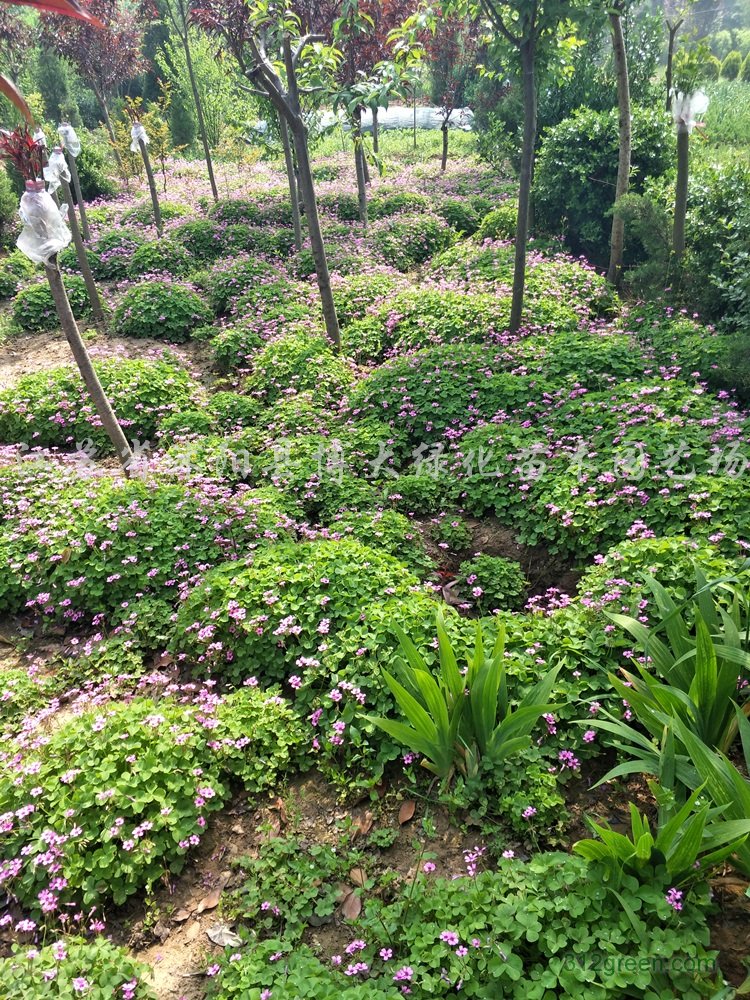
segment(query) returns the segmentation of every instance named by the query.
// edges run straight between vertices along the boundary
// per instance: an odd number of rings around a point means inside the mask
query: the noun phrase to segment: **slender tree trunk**
[[[158,236],[161,237],[163,233],[163,225],[157,191],[153,172],[147,147],[143,140],[139,138],[139,145],[145,168],[153,207],[155,224]]]
[[[102,93],[94,92],[99,102],[104,118],[107,131],[109,135],[113,153],[119,169],[123,171],[123,164],[118,147],[107,103]]]
[[[62,181],[63,192],[68,206],[68,221],[71,231],[73,241],[95,322],[98,325],[104,325],[105,317],[99,294],[89,263],[86,249],[83,242],[77,220],[70,186],[66,181]]]
[[[675,198],[675,211],[673,233],[673,249],[675,257],[679,261],[685,252],[685,229],[688,195],[689,159],[689,143],[690,135],[686,124],[679,123],[677,133],[677,174]]]
[[[612,34],[614,61],[616,71],[619,120],[619,153],[617,177],[615,191],[615,203],[628,192],[631,164],[631,112],[627,56],[620,13],[613,12],[609,14]],[[625,228],[624,219],[615,211],[612,222],[609,266],[607,277],[611,284],[619,286],[622,272]]]
[[[417,148],[417,114],[416,91],[416,85],[413,92],[413,147],[415,151]]]
[[[133,454],[125,436],[95,371],[84,342],[79,331],[70,306],[55,255],[45,268],[50,288],[62,328],[82,377],[104,428],[127,475],[133,460]]]
[[[203,147],[210,184],[214,201],[218,202],[219,196],[214,174],[212,159],[209,145],[202,104],[197,86],[190,48],[188,33],[186,25],[184,35],[181,35],[186,58],[186,63],[197,116],[200,135]]]
[[[379,123],[378,119],[379,109],[376,105],[372,110],[373,147],[374,154],[379,154]]]
[[[362,108],[357,108],[354,113],[352,127],[354,142],[354,148],[359,210],[359,218],[366,232],[368,223],[368,213],[366,183],[366,178],[364,168],[364,154],[361,124]]]
[[[285,164],[290,194],[292,209],[292,216],[295,239],[295,246],[298,252],[302,249],[302,231],[300,214],[299,195],[293,154],[290,142],[288,126],[283,116],[279,114],[278,118],[281,140],[284,153]]]
[[[311,166],[307,146],[306,130],[302,120],[299,118],[289,124],[292,130],[299,173],[299,185],[305,207],[308,228],[327,335],[335,350],[340,350],[340,331],[334,302],[325,250],[316,201]]]
[[[666,20],[669,35],[666,71],[666,110],[669,112],[672,108],[672,85],[673,61],[676,37],[685,19],[679,19],[673,22]]]
[[[441,127],[442,135],[442,147],[441,168],[441,172],[445,172],[447,167],[449,143],[448,126],[447,121],[444,121]]]
[[[515,333],[520,328],[524,303],[526,259],[533,170],[537,125],[537,100],[535,70],[536,40],[533,27],[530,36],[520,43],[520,51],[522,70],[524,121],[519,191],[519,199],[515,246],[514,276],[510,324],[510,332]]]
[[[66,159],[70,172],[81,221],[81,228],[84,241],[89,242],[91,238],[78,172],[76,162],[76,158],[72,155],[66,155]],[[70,212],[74,211],[71,205]]]

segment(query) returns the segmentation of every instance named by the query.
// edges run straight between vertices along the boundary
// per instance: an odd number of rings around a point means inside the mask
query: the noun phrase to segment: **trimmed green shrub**
[[[730,81],[735,80],[739,77],[742,67],[742,57],[739,51],[735,50],[728,53],[721,65],[721,78]]]
[[[87,202],[102,198],[111,198],[117,195],[118,191],[117,185],[108,177],[106,171],[107,165],[104,150],[94,142],[84,139],[81,146],[81,150],[76,160],[76,166],[80,182],[83,199]]]
[[[193,257],[183,245],[175,240],[166,238],[141,245],[133,252],[128,269],[129,276],[135,278],[148,274],[157,274],[165,272],[177,276],[183,276],[195,269],[195,262]]]
[[[33,276],[36,271],[34,264],[19,251],[15,250],[0,260],[0,298],[12,298],[19,289],[22,280]]]
[[[363,319],[366,315],[379,311],[394,292],[404,290],[407,286],[406,279],[399,276],[383,273],[351,275],[339,279],[333,286],[333,293],[338,319],[342,328],[355,320]]]
[[[78,371],[72,367],[60,367],[25,375],[13,386],[0,391],[0,440],[7,442],[26,442],[33,446],[64,447],[90,440],[101,453],[111,451],[110,440],[101,428],[99,419]],[[194,406],[202,394],[201,388],[173,358],[166,355],[160,360],[134,360],[112,359],[93,363],[127,437],[143,442],[154,435],[162,419],[177,410]]]
[[[500,241],[509,241],[515,239],[518,209],[517,201],[510,199],[505,202],[484,216],[477,230],[477,239],[481,241],[487,240]]]
[[[419,214],[401,214],[387,217],[373,223],[370,229],[372,243],[385,262],[400,271],[405,272],[426,261],[435,254],[451,245],[456,237],[454,232],[440,216],[424,212]]]
[[[276,283],[283,279],[278,269],[268,262],[254,258],[248,257],[223,261],[212,269],[208,278],[207,288],[212,309],[219,315],[229,312],[232,302],[253,291],[259,285]]]
[[[480,223],[480,216],[470,202],[457,199],[447,199],[434,207],[435,212],[442,217],[455,232],[471,237],[476,231]]]
[[[330,524],[330,532],[343,538],[351,538],[376,550],[385,552],[401,560],[415,575],[423,576],[432,569],[432,561],[426,554],[423,541],[418,529],[406,516],[393,510],[382,510],[377,512],[365,511],[357,513],[350,512],[336,517]]]
[[[212,316],[209,308],[194,291],[188,287],[162,281],[147,281],[129,289],[120,301],[114,313],[114,329],[117,335],[161,339],[174,342],[180,342],[189,339],[191,331],[203,324],[210,323]]]
[[[217,222],[230,225],[238,223],[251,224],[257,224],[261,218],[261,209],[255,202],[241,199],[227,199],[216,202],[210,209],[208,215]]]
[[[431,199],[427,196],[416,192],[402,191],[398,191],[390,193],[378,193],[369,200],[368,213],[371,219],[375,220],[407,212],[414,215],[429,211],[432,207]]]
[[[13,320],[21,329],[31,332],[37,332],[54,329],[60,325],[50,288],[46,280],[30,286],[18,292],[13,300],[12,309]],[[90,315],[91,307],[83,278],[73,275],[64,275],[63,281],[74,316],[78,319]]]
[[[581,108],[545,133],[535,165],[535,217],[537,228],[553,235],[563,235],[574,253],[583,253],[595,263],[604,264],[608,258],[613,194],[617,168],[619,140],[618,109],[602,112]],[[644,179],[662,176],[672,166],[674,158],[674,126],[664,111],[632,106],[632,131],[633,135],[631,192],[642,193]]]
[[[119,280],[125,278],[128,274],[133,255],[137,249],[145,244],[145,240],[137,232],[130,230],[114,229],[104,233],[97,239],[89,256],[92,270],[96,278],[107,280]]]
[[[419,583],[398,560],[352,540],[280,544],[258,554],[251,565],[225,564],[209,572],[203,584],[191,592],[179,612],[179,645],[200,669],[210,669],[237,683],[253,673],[262,682],[288,680],[288,676],[312,671],[339,631],[359,616],[362,606],[409,594]]]

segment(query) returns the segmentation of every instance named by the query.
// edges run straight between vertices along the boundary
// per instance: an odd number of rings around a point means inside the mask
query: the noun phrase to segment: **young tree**
[[[116,141],[109,110],[109,101],[124,82],[142,72],[146,66],[142,53],[144,32],[141,18],[138,12],[116,0],[87,0],[85,10],[104,25],[103,29],[89,23],[49,14],[42,14],[42,40],[44,44],[74,64],[83,79],[89,84],[97,99],[117,158]]]
[[[625,5],[625,0],[617,0],[609,6],[609,16],[613,45],[613,58],[616,72],[619,128],[619,145],[618,168],[615,191],[615,203],[628,192],[630,178],[632,145],[631,124],[630,89],[626,48],[622,24],[622,15]],[[610,244],[610,258],[607,277],[609,282],[619,286],[622,269],[624,248],[624,230],[625,224],[623,216],[616,211],[613,215]]]
[[[337,65],[337,57],[320,36],[302,33],[301,23],[297,16],[267,0],[193,0],[191,20],[207,31],[222,37],[257,96],[268,99],[289,130],[297,162],[299,190],[303,201],[327,334],[335,349],[340,348],[340,334],[318,212],[308,146],[308,129],[302,107],[302,99],[306,94],[320,92]]]
[[[464,90],[476,65],[479,38],[478,23],[469,17],[445,16],[439,8],[436,12],[440,22],[438,31],[425,33],[424,46],[432,74],[433,86],[433,101],[440,107],[442,139],[441,171],[445,171],[447,166],[449,143],[449,123],[455,109],[465,103]]]
[[[689,171],[689,140],[698,118],[708,108],[708,97],[698,88],[705,77],[705,69],[710,53],[705,45],[700,44],[690,48],[684,47],[675,54],[673,76],[674,83],[672,113],[677,131],[677,174],[675,194],[675,210],[673,230],[673,252],[678,263],[685,252],[685,231],[687,211]]]
[[[170,23],[179,38],[184,52],[187,71],[198,123],[198,129],[204,151],[208,175],[214,201],[218,201],[218,191],[214,175],[213,165],[204,116],[203,104],[200,96],[194,68],[191,50],[189,11],[187,0],[164,0],[162,5],[165,10]]]

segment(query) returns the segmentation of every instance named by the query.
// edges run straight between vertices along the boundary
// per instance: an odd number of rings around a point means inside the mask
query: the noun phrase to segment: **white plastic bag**
[[[688,94],[672,91],[672,109],[673,121],[677,127],[685,126],[689,134],[692,132],[700,116],[704,114],[709,104],[709,98],[703,91],[698,90]]]
[[[21,198],[19,212],[23,224],[23,228],[16,245],[32,262],[47,264],[52,256],[68,245],[71,240],[71,234],[64,220],[64,214],[55,204],[50,194],[45,191],[43,181],[26,181],[26,189]]]
[[[131,129],[131,140],[130,150],[133,152],[140,152],[139,140],[143,141],[144,145],[149,145],[149,139],[145,130],[142,124],[135,122]]]
[[[40,145],[45,148],[47,148],[47,141],[46,136],[44,132],[41,128],[37,128],[34,132],[32,136],[33,140]]]
[[[62,122],[58,128],[58,132],[62,140],[62,144],[64,148],[69,154],[75,158],[81,153],[81,142],[75,130],[71,124],[67,122]]]
[[[48,184],[48,190],[50,194],[54,194],[62,185],[63,182],[70,182],[71,176],[68,165],[61,147],[54,148],[43,171],[44,178]]]

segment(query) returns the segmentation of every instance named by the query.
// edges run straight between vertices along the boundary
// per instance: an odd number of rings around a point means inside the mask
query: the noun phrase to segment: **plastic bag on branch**
[[[67,207],[63,210],[56,206],[50,194],[45,191],[43,181],[26,181],[26,189],[21,198],[19,212],[24,227],[15,245],[33,262],[47,264],[52,256],[68,245],[71,240],[71,233],[65,222]]]
[[[42,147],[47,148],[47,141],[46,136],[42,128],[37,128],[34,132],[32,136],[33,140]]]
[[[62,140],[63,145],[66,151],[75,158],[81,153],[81,142],[75,130],[71,124],[67,122],[62,122],[58,128],[58,132]]]
[[[62,185],[63,182],[70,182],[71,176],[68,165],[61,147],[55,147],[49,157],[47,165],[43,169],[44,178],[48,184],[48,190],[50,194],[54,194]]]
[[[672,113],[674,122],[677,127],[684,126],[690,134],[698,121],[699,117],[705,113],[709,104],[709,98],[703,91],[698,90],[687,94],[673,91]]]
[[[133,152],[140,152],[140,148],[139,141],[143,141],[144,145],[149,145],[149,139],[145,130],[142,124],[135,122],[131,129],[131,140],[130,150]]]

